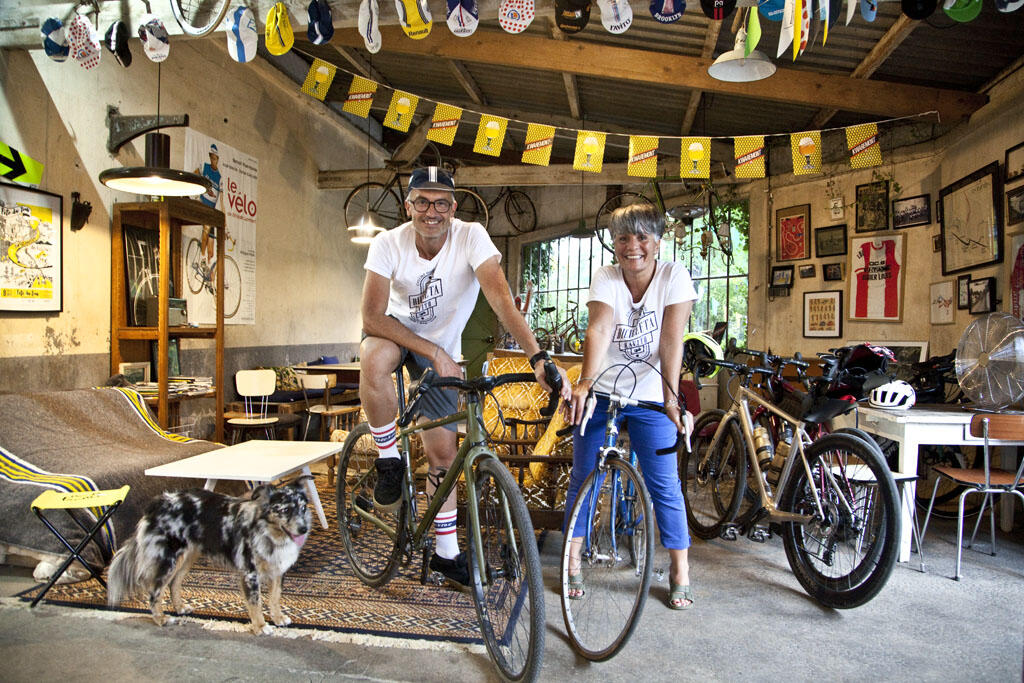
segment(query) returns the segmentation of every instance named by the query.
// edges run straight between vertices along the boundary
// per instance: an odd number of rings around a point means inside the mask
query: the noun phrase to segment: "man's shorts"
[[[453,389],[432,388],[420,397],[417,407],[417,415],[432,420],[448,417],[458,410],[458,392]],[[396,371],[404,365],[413,381],[419,379],[432,364],[430,360],[401,346],[402,357]],[[450,431],[457,431],[457,423],[449,423],[443,427]]]

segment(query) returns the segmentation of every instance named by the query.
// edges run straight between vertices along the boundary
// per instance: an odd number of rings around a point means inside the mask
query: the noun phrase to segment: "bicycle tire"
[[[229,5],[229,0],[171,0],[170,4],[174,17],[184,33],[196,37],[202,37],[214,31],[224,18]]]
[[[473,222],[480,223],[486,230],[489,224],[489,218],[490,214],[486,202],[473,190],[466,188],[457,188],[454,193],[454,197],[456,204],[455,217],[465,222]]]
[[[202,258],[200,241],[195,238],[190,239],[186,248],[185,264],[186,272],[186,279],[190,293],[197,294],[203,289],[203,283],[201,269],[200,265]]]
[[[633,192],[624,192],[611,197],[604,202],[596,214],[594,232],[600,243],[607,251],[614,254],[614,250],[609,233],[607,231],[611,213],[615,210],[624,206],[640,203],[654,204],[645,195]]]
[[[782,522],[782,535],[788,561],[799,582],[810,595],[823,605],[844,610],[862,605],[877,595],[887,581],[897,560],[900,530],[900,508],[896,488],[887,464],[860,440],[848,434],[831,434],[818,439],[804,449],[808,469],[797,466],[780,494],[779,510],[814,516],[817,511],[813,492],[807,481],[807,469],[813,474],[825,515],[824,519],[814,519],[806,524]],[[840,496],[850,504],[852,510],[847,513]]]
[[[571,352],[575,354],[582,354],[583,343],[578,334],[574,330],[570,330],[566,334],[564,342],[564,347],[566,352]]]
[[[504,203],[504,213],[513,230],[520,234],[530,232],[536,228],[537,222],[537,214],[535,206],[529,196],[521,190],[508,190]]]
[[[700,464],[725,413],[720,410],[708,410],[698,416],[691,436],[692,452],[687,452],[684,445],[680,445],[679,452],[680,477],[690,531],[699,538],[707,540],[718,536],[724,523],[732,521],[736,517],[745,494],[748,465],[745,444],[737,421],[733,418],[726,426],[716,454],[712,455],[703,469]]]
[[[223,261],[224,293],[224,319],[232,318],[237,312],[240,306],[242,285],[239,267],[234,259],[229,256],[225,256]]]
[[[653,509],[646,487],[635,468],[618,458],[606,459],[607,473],[596,469],[588,475],[575,500],[566,529],[574,530],[580,518],[590,516],[591,546],[581,548],[581,570],[585,585],[584,595],[577,599],[569,598],[569,563],[572,545],[572,533],[566,532],[563,543],[561,565],[561,604],[567,634],[574,650],[589,661],[604,661],[614,656],[625,646],[639,622],[646,600],[653,571],[650,560],[654,555]],[[597,501],[591,494],[597,490]]]
[[[475,468],[478,515],[485,567],[478,568],[473,543],[468,546],[473,599],[487,651],[503,677],[509,681],[534,681],[539,673],[543,659],[545,628],[544,590],[539,553],[529,513],[519,488],[509,471],[495,457],[482,457]],[[519,551],[515,555],[511,550],[512,546]],[[486,587],[481,577],[486,576]]]
[[[373,490],[377,477],[374,465],[377,457],[377,449],[372,437],[368,423],[362,422],[348,434],[341,452],[336,480],[336,507],[339,530],[348,561],[358,578],[366,585],[377,587],[387,583],[398,570],[406,542],[408,524],[409,504],[405,498],[394,512],[379,511],[378,516],[394,531],[393,535],[379,527],[362,520],[354,510],[355,504],[365,511],[373,511]]]
[[[379,227],[390,229],[398,226],[407,220],[402,199],[394,189],[381,183],[371,181],[358,185],[346,197],[343,209],[347,227],[353,227],[360,224],[367,212],[373,212],[379,221]]]
[[[133,325],[137,326],[147,326],[147,301],[159,297],[159,275],[155,274],[151,274],[137,284],[132,300]]]

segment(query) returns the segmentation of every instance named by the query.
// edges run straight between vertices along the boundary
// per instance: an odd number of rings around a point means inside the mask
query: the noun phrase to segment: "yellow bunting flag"
[[[301,90],[306,94],[323,101],[331,85],[337,70],[335,66],[316,57],[311,65]]]
[[[431,127],[426,136],[429,140],[450,146],[453,144],[463,110],[455,106],[443,103],[438,103],[435,108],[432,119]]]
[[[383,124],[389,127],[404,132],[408,132],[412,120],[419,101],[417,96],[396,89],[393,95]]]
[[[746,136],[734,138],[734,157],[736,162],[735,173],[736,177],[747,178],[761,178],[765,176],[765,152],[763,136]]]
[[[882,161],[881,149],[878,143],[878,131],[876,123],[868,123],[845,128],[848,148],[850,155],[850,163],[852,168],[864,168],[881,165]]]
[[[603,156],[605,146],[606,134],[602,132],[579,130],[577,140],[574,157],[574,169],[576,170],[600,173],[602,168]]]
[[[377,82],[355,75],[350,86],[347,98],[343,106],[343,111],[365,118],[369,115],[369,111],[372,103],[373,98],[378,86]]]
[[[791,134],[791,144],[794,175],[800,175],[821,173],[821,136],[820,131],[809,131]]]
[[[658,138],[654,136],[635,136],[631,135],[629,139],[629,153],[627,169],[627,175],[632,176],[653,178],[657,176],[658,148]]]
[[[533,123],[529,123],[526,134],[525,147],[522,156],[522,163],[544,166],[549,166],[555,130],[553,126]]]
[[[473,152],[499,157],[508,123],[508,119],[489,115],[482,114],[474,145]]]
[[[681,142],[680,165],[680,177],[685,178],[702,178],[706,179],[710,177],[710,137],[682,137]]]

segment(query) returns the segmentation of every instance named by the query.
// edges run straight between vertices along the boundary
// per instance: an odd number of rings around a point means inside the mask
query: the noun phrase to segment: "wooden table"
[[[296,370],[312,373],[334,373],[339,384],[358,384],[360,373],[360,363],[358,361],[343,363],[300,366],[296,367]]]

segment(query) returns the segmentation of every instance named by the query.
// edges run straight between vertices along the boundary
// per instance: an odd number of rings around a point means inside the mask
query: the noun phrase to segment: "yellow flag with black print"
[[[574,170],[601,173],[606,136],[604,132],[579,130],[574,156]]]
[[[736,164],[735,171],[736,177],[745,178],[761,178],[765,176],[765,159],[764,136],[743,136],[734,139],[734,156]]]
[[[876,123],[868,123],[845,128],[848,149],[850,154],[850,163],[852,168],[865,168],[882,165],[882,156],[878,138],[878,129]]]
[[[501,151],[505,134],[507,129],[508,119],[489,115],[482,114],[475,141],[473,150],[477,153],[493,156],[499,156]]]
[[[407,133],[419,102],[418,96],[398,90],[393,93],[393,95],[383,124],[389,127]]]
[[[809,131],[791,134],[791,145],[794,175],[803,175],[820,173],[822,164],[821,155],[821,131]]]
[[[463,111],[462,109],[453,105],[442,103],[437,103],[433,115],[430,129],[426,134],[427,139],[449,146],[453,144]]]
[[[549,166],[555,131],[554,126],[533,123],[529,123],[526,134],[525,145],[521,162],[541,166]]]
[[[627,168],[627,174],[631,176],[652,178],[657,176],[658,148],[658,138],[654,136],[631,136],[629,140],[629,154]]]
[[[683,137],[681,141],[680,164],[680,178],[698,178],[707,179],[710,175],[710,137]]]
[[[311,65],[301,90],[306,94],[323,101],[331,85],[337,70],[335,66],[316,57]]]
[[[354,75],[347,97],[342,110],[364,118],[368,117],[373,98],[376,92],[378,86],[377,82]]]

